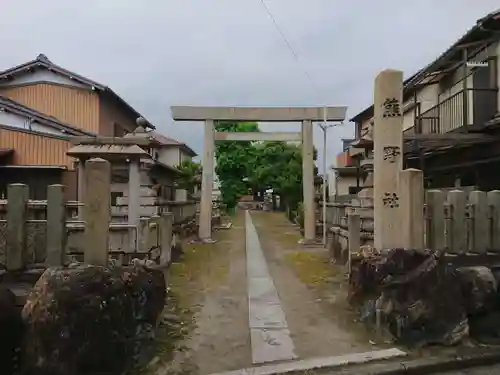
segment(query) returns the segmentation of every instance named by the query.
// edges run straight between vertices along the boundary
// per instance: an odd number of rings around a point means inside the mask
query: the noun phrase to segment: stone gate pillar
[[[314,243],[316,238],[315,207],[314,175],[313,140],[313,132],[312,121],[307,120],[302,122],[302,156],[303,178],[303,199],[304,221],[304,244]]]
[[[215,149],[214,138],[214,121],[209,119],[210,120],[205,120],[204,139],[204,148],[202,164],[202,185],[199,222],[199,238],[202,240],[211,240],[212,209],[212,196],[214,177],[213,179],[214,169],[214,153]]]
[[[374,99],[374,125],[373,129],[374,149],[374,248],[379,249],[401,247],[400,208],[400,195],[398,178],[403,166],[403,115],[402,110],[403,72],[389,69],[380,72],[375,80]]]

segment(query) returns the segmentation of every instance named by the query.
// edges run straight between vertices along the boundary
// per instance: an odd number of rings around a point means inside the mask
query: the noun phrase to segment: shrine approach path
[[[180,334],[169,332],[159,341],[165,345],[164,353],[160,350],[149,373],[153,374],[213,374],[265,365],[367,352],[385,348],[383,343],[377,343],[357,320],[355,315],[346,302],[346,282],[345,269],[330,262],[328,254],[322,247],[306,248],[298,244],[301,237],[298,227],[287,220],[282,212],[239,211],[230,219],[232,228],[216,231],[213,238],[218,241],[213,244],[184,244],[185,255],[169,270],[168,281],[172,296],[167,306],[167,314],[174,315]],[[174,355],[169,354],[174,348]]]

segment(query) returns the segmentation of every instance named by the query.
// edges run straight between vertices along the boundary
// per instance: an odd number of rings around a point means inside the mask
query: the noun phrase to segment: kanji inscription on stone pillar
[[[379,73],[375,80],[374,99],[374,125],[373,129],[374,149],[374,245],[377,249],[401,247],[400,228],[400,194],[398,181],[399,173],[403,166],[403,119],[402,108],[403,72],[389,69]]]

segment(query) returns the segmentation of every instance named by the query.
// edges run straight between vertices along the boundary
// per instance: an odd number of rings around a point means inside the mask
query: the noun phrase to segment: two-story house
[[[66,151],[71,147],[71,136],[111,136],[120,137],[136,129],[136,119],[141,115],[110,88],[54,64],[44,55],[39,55],[36,59],[15,67],[0,72],[0,197],[6,193],[6,184],[13,182],[24,182],[30,186],[30,194],[32,198],[41,199],[45,198],[46,186],[53,183],[64,183],[67,187],[67,199],[76,199],[77,175],[73,160],[66,155]],[[147,128],[154,129],[153,125],[146,121]]]
[[[421,168],[424,172],[427,187],[473,186],[486,190],[500,187],[500,129],[500,98],[498,94],[500,63],[500,10],[480,18],[473,27],[434,61],[404,81],[403,102],[405,149],[405,167]],[[373,105],[353,117],[350,121],[354,122],[356,127],[356,140],[350,147],[350,156],[355,159],[359,157],[370,158],[373,148],[373,141],[371,131],[373,125]]]

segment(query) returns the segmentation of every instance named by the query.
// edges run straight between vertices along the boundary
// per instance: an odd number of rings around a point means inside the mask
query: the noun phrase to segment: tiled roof
[[[180,147],[184,148],[187,152],[191,154],[191,156],[197,156],[197,154],[194,150],[184,143],[178,141],[172,138],[170,138],[161,134],[156,131],[150,131],[152,132],[148,132],[155,140],[163,145],[177,146]]]

